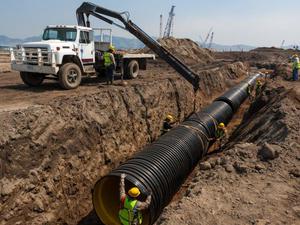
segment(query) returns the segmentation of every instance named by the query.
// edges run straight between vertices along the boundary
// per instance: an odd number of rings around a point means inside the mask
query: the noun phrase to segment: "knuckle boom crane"
[[[193,85],[195,91],[199,88],[199,77],[180,60],[158,42],[151,37],[129,19],[129,12],[117,12],[101,7],[89,2],[84,2],[76,11],[78,25],[81,26],[90,27],[89,16],[91,15],[105,22],[123,29],[128,31],[141,41],[161,58],[164,60],[189,82]],[[123,23],[124,26],[120,25],[116,23],[112,20],[106,17],[110,17],[118,20]]]

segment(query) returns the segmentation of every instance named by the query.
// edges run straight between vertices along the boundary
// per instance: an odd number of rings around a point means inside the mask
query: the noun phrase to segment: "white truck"
[[[11,67],[13,70],[20,71],[20,75],[23,82],[29,86],[38,86],[42,83],[44,79],[57,79],[61,87],[65,89],[72,89],[77,88],[80,84],[83,76],[100,76],[105,70],[102,56],[112,43],[112,33],[111,29],[93,29],[88,27],[72,25],[55,25],[53,26],[47,26],[43,34],[42,41],[36,42],[25,43],[17,49],[11,49]],[[116,72],[121,73],[121,77],[130,78],[137,78],[140,69],[146,70],[147,64],[147,59],[155,59],[155,54],[131,54],[116,51],[115,56],[117,67]],[[100,35],[96,36],[98,30]],[[108,30],[109,34],[105,34]],[[95,40],[99,37],[99,41]]]

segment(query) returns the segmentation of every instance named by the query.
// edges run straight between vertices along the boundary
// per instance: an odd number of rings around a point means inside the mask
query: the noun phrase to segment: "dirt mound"
[[[205,225],[224,224],[253,224],[257,225],[278,224],[298,224],[300,213],[300,185],[299,181],[300,173],[299,161],[300,137],[299,139],[300,124],[299,120],[300,108],[299,93],[294,90],[290,91],[284,88],[270,85],[266,87],[262,95],[250,108],[239,128],[233,134],[225,151],[213,155],[199,165],[201,165],[181,201],[174,202],[166,209],[157,224],[201,224]]]
[[[285,63],[281,63],[283,64],[276,64],[274,71],[274,75],[278,77],[280,77],[286,80],[291,80],[292,78],[292,68],[291,64]]]
[[[176,56],[180,59],[187,64],[192,64],[205,65],[210,63],[214,61],[214,58],[211,51],[207,49],[202,48],[195,42],[189,39],[178,39],[170,37],[171,38],[168,38],[160,39],[159,42]]]
[[[10,72],[11,71],[10,62],[10,55],[8,51],[0,51],[0,73]]]
[[[287,51],[281,48],[271,47],[259,47],[257,48],[256,48],[252,50],[249,51],[252,52],[278,52]]]
[[[59,97],[51,101],[23,109],[3,111],[0,112],[0,151],[2,176],[0,182],[0,203],[1,213],[0,218],[1,224],[75,224],[90,212],[92,208],[90,192],[95,182],[113,168],[160,135],[161,126],[165,115],[171,113],[181,121],[226,89],[228,84],[245,76],[247,72],[242,64],[238,63],[208,70],[202,77],[203,88],[195,95],[192,86],[173,72],[162,67],[155,68],[150,72],[156,74],[147,79],[136,80],[130,81],[128,86],[115,86],[94,90],[93,93]]]
[[[202,48],[195,42],[189,39],[179,39],[171,37],[170,38],[166,38],[160,39],[157,41],[164,47],[177,57],[183,62],[190,66],[193,65],[197,65],[201,66],[206,65],[211,63],[215,60],[213,55],[211,51],[207,49]],[[141,52],[148,53],[153,53],[150,49],[146,47],[146,48],[142,49]]]
[[[277,64],[288,63],[290,58],[293,54],[297,53],[297,51],[291,50],[287,50],[276,48],[258,48],[247,52],[215,52],[214,54],[217,59],[222,60],[229,60],[247,62],[252,66],[259,67],[257,68],[275,69],[276,65]]]

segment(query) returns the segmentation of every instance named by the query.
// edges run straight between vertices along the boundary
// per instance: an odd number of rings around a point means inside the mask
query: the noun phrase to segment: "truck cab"
[[[77,88],[81,82],[82,76],[98,76],[104,72],[103,62],[102,58],[103,52],[107,51],[112,42],[112,33],[110,29],[93,29],[89,27],[66,25],[52,25],[45,28],[41,42],[31,42],[22,44],[20,47],[11,51],[12,70],[20,71],[20,75],[24,83],[30,86],[38,86],[42,84],[43,80],[49,78],[58,80],[61,87],[65,89],[70,89]],[[117,66],[117,72],[121,73],[122,77],[126,76],[130,78],[134,78],[138,76],[139,69],[146,69],[146,59],[155,59],[154,54],[129,54],[117,51],[115,55]],[[108,31],[108,41],[104,41],[103,31]],[[96,36],[95,33],[99,31],[100,35]],[[94,39],[101,39],[98,41]]]

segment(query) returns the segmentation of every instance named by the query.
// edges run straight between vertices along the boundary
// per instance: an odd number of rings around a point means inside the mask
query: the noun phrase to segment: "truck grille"
[[[24,48],[25,52],[25,56],[27,63],[33,65],[37,65],[40,60],[40,62],[45,63],[49,63],[48,53],[48,49],[46,48],[41,48],[26,47]],[[39,49],[40,49],[41,53],[41,57],[39,61]]]

